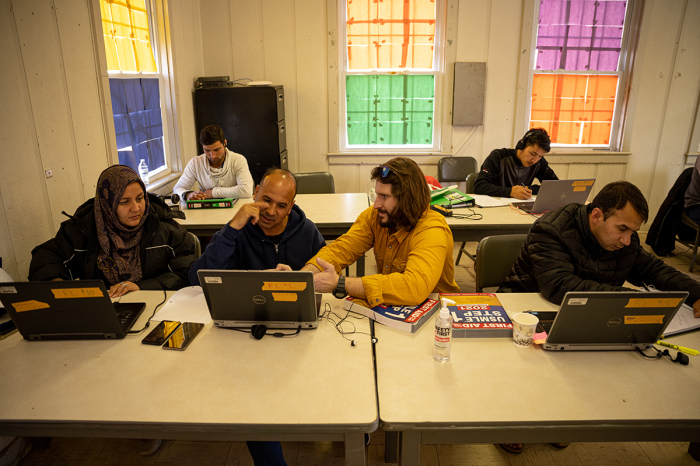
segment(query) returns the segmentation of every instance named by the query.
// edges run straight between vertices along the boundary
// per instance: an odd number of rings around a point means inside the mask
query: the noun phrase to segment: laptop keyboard
[[[124,328],[127,323],[131,317],[134,313],[134,311],[130,310],[124,310],[122,311],[117,311],[117,316],[119,319],[122,326]]]

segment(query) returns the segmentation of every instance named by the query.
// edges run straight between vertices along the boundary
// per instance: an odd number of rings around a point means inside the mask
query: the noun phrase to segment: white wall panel
[[[203,76],[234,76],[233,50],[231,25],[230,4],[229,0],[200,0],[201,33],[202,39],[202,49],[207,50],[208,54],[203,54],[204,64]]]
[[[23,62],[43,169],[52,169],[53,177],[46,180],[53,225],[56,230],[65,218],[60,212],[71,212],[85,200],[83,182],[77,156],[63,58],[54,7],[52,3],[35,0],[13,3],[14,17],[21,49]]]
[[[86,7],[87,2],[77,2],[73,0],[54,0],[62,56],[65,69],[66,88],[68,97],[71,121],[81,176],[84,200],[94,197],[97,181],[102,171],[110,165],[108,157],[107,144],[104,133],[104,124],[101,109],[94,104],[100,101],[97,64],[89,13]]]
[[[265,62],[264,58],[266,45],[263,39],[263,2],[259,0],[231,0],[231,22],[234,69],[234,75],[235,79],[265,80]],[[203,50],[203,54],[209,54],[208,50]]]

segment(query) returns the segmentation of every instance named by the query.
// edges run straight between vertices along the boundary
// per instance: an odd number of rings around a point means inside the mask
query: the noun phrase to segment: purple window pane
[[[627,1],[618,0],[540,0],[540,6],[537,43],[536,70],[562,70],[581,71],[589,70],[602,71],[616,71],[618,66]]]

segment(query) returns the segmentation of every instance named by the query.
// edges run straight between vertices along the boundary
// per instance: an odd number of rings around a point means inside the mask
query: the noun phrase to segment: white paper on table
[[[191,322],[207,324],[212,320],[201,286],[190,286],[177,291],[151,320],[156,321],[169,320],[183,322]]]
[[[534,202],[537,196],[533,196],[529,199],[524,200],[522,199],[512,198],[508,197],[504,197],[500,198],[500,200],[508,204],[528,202]]]
[[[488,207],[495,207],[508,206],[509,203],[501,199],[492,197],[487,195],[469,194],[467,195],[471,197],[475,200],[476,205],[483,208]]]
[[[700,328],[700,320],[694,317],[693,309],[686,304],[683,304],[667,327],[663,333],[664,337],[684,332],[690,331],[694,329]]]

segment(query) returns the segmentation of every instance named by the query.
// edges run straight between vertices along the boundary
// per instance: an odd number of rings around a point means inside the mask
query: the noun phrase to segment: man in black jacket
[[[607,184],[589,205],[571,204],[546,214],[534,224],[509,274],[500,285],[499,292],[540,292],[549,301],[559,304],[568,291],[622,291],[625,280],[636,286],[651,285],[662,291],[689,291],[689,296],[686,302],[693,307],[695,317],[700,317],[700,286],[696,281],[644,250],[640,243],[637,232],[648,218],[648,205],[643,195],[637,187],[628,182],[620,181]]]
[[[539,181],[550,180],[559,180],[543,156],[549,152],[551,142],[547,132],[543,128],[530,129],[517,144],[515,149],[494,149],[483,163],[474,187],[475,193],[497,197],[508,197],[520,199],[528,199],[538,193],[539,185],[531,185],[536,177]]]

